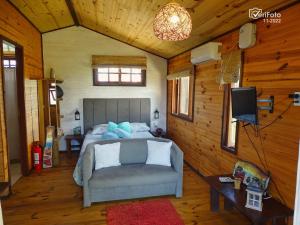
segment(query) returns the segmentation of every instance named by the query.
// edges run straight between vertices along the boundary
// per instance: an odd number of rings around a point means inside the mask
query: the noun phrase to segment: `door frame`
[[[27,133],[26,126],[26,120],[25,97],[25,93],[24,78],[25,80],[24,71],[24,51],[23,47],[14,41],[1,35],[0,34],[1,52],[1,58],[2,68],[1,75],[2,77],[3,95],[5,126],[6,125],[5,96],[4,73],[3,56],[3,52],[2,45],[3,41],[7,41],[15,46],[16,68],[17,91],[18,101],[19,116],[20,138],[20,155],[21,171],[23,176],[29,175],[30,171],[28,157]],[[11,178],[10,169],[10,165],[9,150],[7,150],[8,168],[9,184]],[[6,134],[7,137],[7,130],[5,130]]]

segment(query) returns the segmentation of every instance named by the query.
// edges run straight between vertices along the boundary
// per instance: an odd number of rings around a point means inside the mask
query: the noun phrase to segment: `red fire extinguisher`
[[[42,156],[43,156],[42,152],[42,148],[39,144],[39,142],[33,142],[32,149],[33,160],[34,166],[35,171],[40,172],[42,169]]]

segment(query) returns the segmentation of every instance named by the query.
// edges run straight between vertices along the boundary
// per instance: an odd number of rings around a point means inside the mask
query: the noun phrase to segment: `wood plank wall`
[[[0,35],[5,37],[23,47],[24,55],[24,76],[25,80],[32,79],[38,79],[43,77],[42,52],[41,40],[41,36],[40,32],[17,11],[7,0],[0,0]],[[0,181],[7,181],[8,177],[7,164],[0,156]],[[27,126],[27,136],[28,146],[27,146],[29,162],[29,168],[31,168],[31,153],[30,151],[32,139],[29,134],[31,132]],[[30,120],[31,116],[28,115],[32,112],[26,111],[26,119]],[[0,141],[2,145],[6,145],[6,141],[4,137]],[[1,134],[5,133],[5,126],[1,126]],[[1,99],[0,104],[1,108],[3,108],[3,97],[0,95]],[[3,91],[2,86],[2,82],[0,82],[0,92],[2,96]],[[30,98],[25,96],[25,102],[29,102],[32,100]],[[34,123],[38,124],[38,117],[36,117]],[[1,117],[1,125],[4,121],[4,118]],[[4,155],[7,154],[5,148],[0,151],[5,151]],[[28,91],[25,86],[25,92]]]
[[[263,167],[244,130],[240,127],[237,156],[220,149],[222,119],[223,89],[215,82],[220,66],[219,62],[212,61],[196,66],[194,122],[187,122],[171,115],[171,86],[168,82],[168,132],[171,137],[183,150],[185,154],[185,160],[204,175],[217,174],[231,172],[235,162],[239,159],[251,161],[263,168]],[[257,42],[255,46],[245,50],[243,81],[243,86],[256,86],[263,99],[271,95],[275,95],[275,109],[273,115],[265,111],[260,111],[259,118],[261,124],[266,125],[288,107],[290,101],[287,96],[295,91],[300,91],[300,28],[299,24],[300,16],[300,3],[282,11],[281,24],[267,24],[261,20],[257,21]],[[300,134],[300,107],[291,107],[276,123],[262,130],[262,146],[250,127],[247,128],[262,158],[263,156],[262,147],[265,152],[268,168],[284,200],[289,207],[294,207],[294,202],[296,178],[296,168],[298,156],[298,146]],[[237,48],[238,29],[217,39],[223,44],[222,53],[229,52]],[[189,64],[190,51],[169,60],[168,65],[169,74]],[[270,189],[274,197],[280,198],[273,182]]]
[[[0,180],[3,181],[7,181],[8,179],[8,175],[7,170],[8,172],[7,162],[8,158],[7,157],[7,151],[6,134],[5,129],[4,110],[3,91],[0,91]],[[0,90],[2,90],[2,74],[0,73]],[[2,57],[2,49],[0,45],[0,60]],[[0,72],[2,71],[2,63],[0,63]]]

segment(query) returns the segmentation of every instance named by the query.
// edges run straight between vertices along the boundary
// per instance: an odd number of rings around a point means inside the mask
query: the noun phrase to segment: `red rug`
[[[138,202],[127,204],[120,205],[111,207],[107,209],[107,224],[110,225],[185,225],[177,213],[175,209],[169,200],[165,199],[160,200],[151,200],[142,202]]]

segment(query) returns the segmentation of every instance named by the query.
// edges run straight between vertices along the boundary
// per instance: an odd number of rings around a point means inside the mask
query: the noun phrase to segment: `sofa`
[[[174,195],[177,197],[182,197],[183,158],[183,153],[174,142],[172,143],[170,159],[171,157],[171,167],[165,166],[145,164],[147,157],[148,148],[147,144],[147,140],[155,140],[164,142],[168,142],[172,140],[160,138],[146,138],[144,139],[132,139],[110,140],[96,142],[88,145],[83,156],[83,203],[84,207],[89,207],[94,202],[100,202],[116,200],[129,199],[166,195]],[[120,159],[121,166],[108,167],[97,170],[95,170],[95,155],[94,144],[102,144],[113,143],[115,142],[121,142],[119,159]]]

